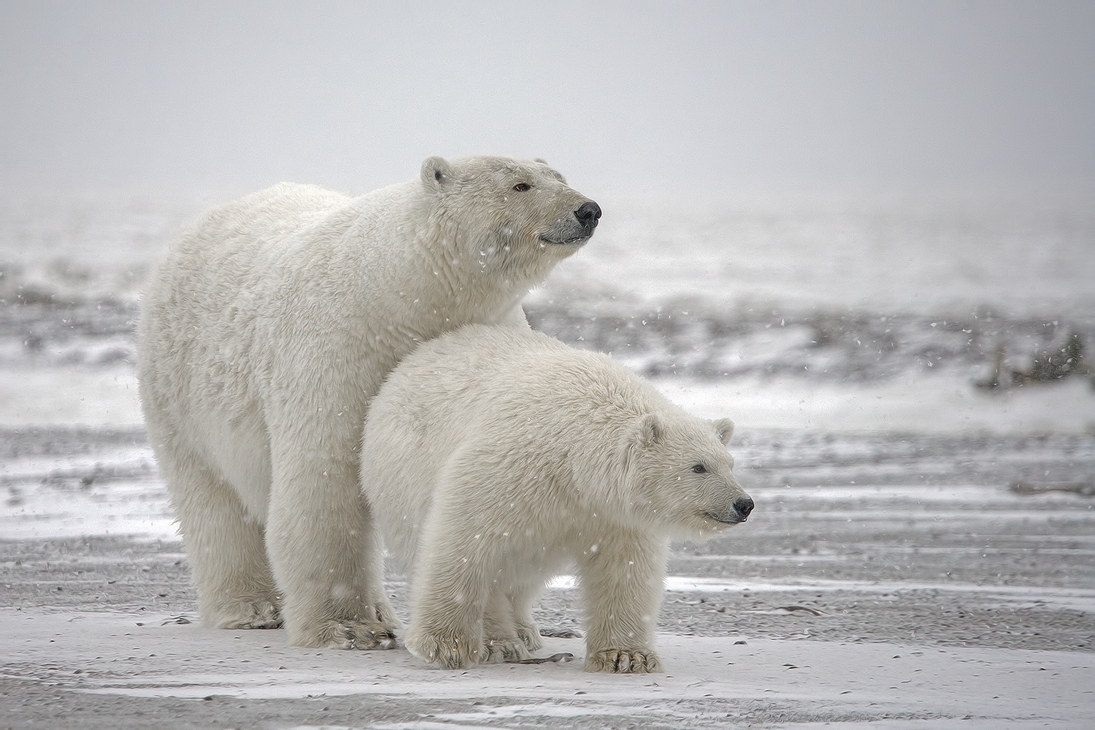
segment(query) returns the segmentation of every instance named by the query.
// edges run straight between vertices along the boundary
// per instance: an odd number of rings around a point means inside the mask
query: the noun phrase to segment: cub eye
[[[702,464],[697,463],[691,468],[692,472],[699,474],[707,473],[706,467]]]
[[[527,183],[522,182],[517,184],[512,189],[519,192],[525,192],[531,189],[531,186]]]

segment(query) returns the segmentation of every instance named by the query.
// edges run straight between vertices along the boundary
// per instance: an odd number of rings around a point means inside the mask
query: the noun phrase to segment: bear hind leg
[[[198,594],[199,612],[204,623],[215,628],[236,629],[267,629],[280,627],[282,622],[278,597],[266,553],[263,526],[249,516],[233,489],[208,466],[194,456],[161,455],[160,463],[168,482],[174,508],[178,518]]]

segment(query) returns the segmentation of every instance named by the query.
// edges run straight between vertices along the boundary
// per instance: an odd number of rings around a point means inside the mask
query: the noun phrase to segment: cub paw
[[[292,641],[294,645],[311,648],[374,650],[397,649],[398,645],[394,632],[390,627],[377,623],[356,621],[343,619],[326,621],[315,630],[295,636]]]
[[[657,654],[651,650],[630,650],[608,649],[590,654],[587,658],[584,667],[585,671],[615,673],[650,673],[663,671]]]
[[[536,652],[543,648],[543,642],[540,634],[538,630],[535,626],[517,626],[516,631],[517,635],[529,652]]]
[[[416,631],[413,626],[406,640],[406,646],[411,653],[427,662],[436,664],[445,669],[463,669],[477,664],[485,654],[485,650],[480,640],[461,637],[450,631],[433,633],[426,631]]]
[[[482,663],[498,663],[522,661],[531,658],[528,649],[520,638],[510,639],[489,638],[484,641],[484,656],[481,660]]]

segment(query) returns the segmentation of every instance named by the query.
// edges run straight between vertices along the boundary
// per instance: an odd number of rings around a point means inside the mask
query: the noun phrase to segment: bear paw
[[[586,660],[584,670],[592,672],[625,673],[643,673],[662,672],[659,657],[651,650],[631,650],[609,649],[592,653]]]
[[[406,640],[406,646],[411,653],[428,662],[436,664],[445,669],[463,669],[477,664],[485,654],[485,649],[479,641],[471,641],[452,632],[429,633],[425,631],[417,632],[412,628]]]
[[[528,649],[522,639],[487,638],[484,643],[484,655],[480,662],[485,663],[498,663],[522,661],[531,658]]]
[[[534,626],[517,626],[516,631],[517,635],[524,644],[529,652],[536,652],[543,648],[543,642],[539,630]]]
[[[316,629],[294,639],[292,643],[296,645],[311,648],[375,650],[396,649],[398,645],[393,628],[380,624],[343,619],[326,621]]]
[[[215,617],[212,623],[217,627],[230,630],[243,629],[276,629],[281,627],[283,622],[277,605],[270,601],[260,599],[252,601],[244,600],[210,611]]]

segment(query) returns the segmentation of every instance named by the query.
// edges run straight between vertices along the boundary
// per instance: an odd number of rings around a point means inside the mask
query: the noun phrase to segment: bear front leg
[[[304,647],[358,649],[388,649],[396,647],[395,632],[400,625],[382,587],[383,567],[380,543],[369,507],[359,491],[355,464],[333,460],[319,463],[303,463],[285,457],[280,465],[276,458],[266,536],[274,574],[283,595],[283,613],[291,644]]]
[[[473,586],[458,586],[457,582],[432,572],[417,579],[411,625],[405,640],[406,647],[415,656],[446,669],[463,669],[488,660],[490,655],[483,639],[483,602],[475,599]]]
[[[480,662],[487,663],[499,663],[509,661],[520,661],[530,658],[529,648],[515,621],[515,611],[509,595],[499,583],[492,583],[490,597],[484,610],[483,631],[485,656]]]
[[[467,520],[461,519],[462,511],[438,499],[424,525],[414,573],[411,626],[405,642],[409,651],[422,659],[448,669],[461,669],[488,660],[489,654],[484,644],[484,613],[491,596],[491,579],[496,568],[487,561],[482,553],[481,533],[476,533]]]
[[[579,571],[588,620],[586,643],[587,655],[584,667],[586,671],[621,673],[662,672],[661,662],[653,648],[653,636],[663,594],[667,544],[665,540],[651,537],[633,530],[620,533],[599,541],[596,548],[580,558]]]
[[[198,594],[199,614],[206,625],[216,628],[235,629],[273,629],[282,625],[274,582],[267,559],[262,525],[250,518],[234,490],[196,455],[176,445],[159,444],[156,449],[158,462],[167,482],[173,507],[178,518]]]
[[[529,652],[536,652],[543,648],[543,642],[537,625],[532,616],[532,605],[539,593],[539,588],[531,585],[513,587],[509,594],[509,599],[512,610],[513,621],[518,637],[522,640]]]

